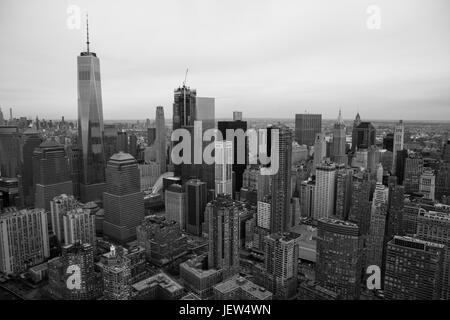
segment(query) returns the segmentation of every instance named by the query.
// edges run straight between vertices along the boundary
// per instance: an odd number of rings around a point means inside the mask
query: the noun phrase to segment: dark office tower
[[[166,146],[166,130],[165,125],[164,110],[162,106],[158,106],[156,109],[155,125],[156,127],[156,159],[160,166],[160,173],[162,174],[167,171]]]
[[[3,126],[5,122],[4,116],[2,111],[0,107],[0,126]]]
[[[100,63],[97,55],[89,50],[89,32],[87,27],[87,48],[86,52],[81,52],[77,59],[78,79],[78,143],[82,151],[82,169],[81,200],[86,203],[101,198],[101,195],[104,190],[105,176],[105,168],[106,162],[103,143],[104,131],[102,101],[100,71]]]
[[[247,144],[248,140],[246,135],[244,139],[238,139],[237,136],[227,138],[226,132],[228,129],[233,130],[233,134],[241,130],[245,133],[247,130],[247,122],[240,120],[236,120],[232,121],[218,121],[218,129],[221,133],[224,140],[233,141],[233,151],[234,155],[232,169],[235,174],[235,181],[234,179],[235,187],[235,192],[239,192],[242,187],[243,183],[243,175],[248,163],[248,148]],[[237,158],[239,154],[240,158]]]
[[[63,285],[66,285],[66,293],[63,299],[70,300],[92,300],[95,296],[95,282],[94,259],[94,253],[93,246],[89,244],[76,243],[62,247],[62,254],[61,258],[63,275],[64,282]],[[79,288],[77,285],[77,280],[74,284],[71,277],[75,276],[71,274],[78,270],[79,270],[80,278]]]
[[[225,279],[239,272],[239,215],[241,211],[239,207],[234,203],[230,196],[220,194],[215,200],[207,204],[205,211],[205,215],[208,226],[208,241],[209,245],[208,260],[208,267],[222,270]]]
[[[317,133],[321,133],[322,129],[322,114],[295,114],[295,140],[301,145],[313,146],[315,139]]]
[[[187,208],[185,212],[187,216],[185,220],[186,222],[186,231],[191,234],[199,236],[202,234],[202,225],[204,221],[204,213],[207,202],[207,190],[206,183],[201,181],[197,179],[192,179],[185,183],[186,190]]]
[[[0,129],[0,177],[16,178],[19,173],[20,175],[21,163],[21,136],[19,132],[19,128],[15,126],[2,126]]]
[[[147,144],[148,146],[152,146],[155,142],[156,138],[156,128],[148,128],[147,131]]]
[[[286,125],[276,125],[268,128],[272,135],[274,131],[272,130],[278,130],[279,134],[278,151],[279,160],[278,163],[278,171],[273,175],[272,182],[272,190],[271,194],[272,198],[271,215],[271,225],[270,229],[271,233],[284,232],[289,230],[290,223],[289,218],[290,214],[291,178],[292,146],[292,141],[293,139],[291,130]],[[274,145],[272,145],[272,155],[274,152]]]
[[[444,144],[443,146],[442,159],[445,162],[450,162],[450,140],[447,139]]]
[[[352,182],[352,169],[346,169],[345,165],[338,165],[336,172],[336,185],[335,190],[336,194],[335,199],[335,207],[334,216],[338,219],[343,220],[347,220],[350,209],[351,204]]]
[[[288,299],[292,297],[296,294],[298,274],[298,254],[300,238],[299,234],[291,232],[287,233],[277,233],[268,235],[264,239],[264,262],[266,282],[266,286],[274,295],[274,299]]]
[[[441,297],[441,289],[442,285],[441,281],[444,258],[444,245],[408,237],[396,236],[387,244],[386,263],[386,271],[384,283],[384,294],[387,299],[398,300],[439,300]]]
[[[127,132],[123,131],[119,131],[118,133],[117,131],[117,146],[116,148],[118,152],[128,153],[128,136]]]
[[[108,163],[106,171],[106,192],[103,193],[103,199],[105,218],[103,226],[104,234],[114,240],[123,243],[136,239],[136,227],[144,220],[144,197],[140,189],[140,174],[137,162],[130,154],[119,152],[111,157]]]
[[[370,182],[367,174],[361,172],[353,176],[352,186],[351,205],[348,220],[357,224],[359,228],[359,231],[362,236],[366,236],[368,234],[370,226],[370,193],[371,191]]]
[[[353,223],[327,218],[318,220],[317,256],[316,261],[316,280],[322,286],[336,293],[346,300],[359,299],[362,262],[362,241],[358,226]]]
[[[405,160],[406,160],[408,156],[408,152],[405,148],[404,150],[401,150],[397,151],[396,162],[396,171],[395,175],[397,178],[397,183],[401,185],[403,185],[405,172]]]
[[[393,151],[394,133],[388,133],[383,139],[383,149],[385,149],[391,152],[393,152]]]
[[[131,134],[129,138],[129,151],[131,155],[135,158],[137,158],[137,153],[138,153],[137,149],[138,147],[137,142],[137,138],[136,134]]]
[[[397,156],[397,152],[404,149],[404,124],[402,120],[400,120],[395,126],[394,130],[393,151],[393,160],[392,171],[395,176],[397,172],[396,169],[397,162],[396,161]]]
[[[341,110],[339,110],[339,114],[337,122],[334,125],[333,130],[332,153],[332,158],[335,163],[340,164],[348,164],[348,158],[346,154],[346,127],[341,114]]]
[[[445,256],[443,264],[443,270],[441,299],[448,300],[450,299],[450,212],[438,212],[421,209],[417,217],[417,238],[427,241],[445,245]]]
[[[444,162],[439,164],[439,168],[437,172],[436,179],[436,200],[438,201],[442,201],[443,196],[449,197],[450,193],[450,162]]]
[[[361,149],[369,149],[370,147],[375,145],[376,131],[373,125],[369,122],[362,122],[352,130],[354,131],[353,136],[357,139],[353,141],[352,142],[352,151],[358,150]],[[356,149],[353,148],[355,147]]]
[[[56,196],[62,194],[73,194],[73,187],[70,174],[68,157],[67,157],[64,146],[56,143],[55,141],[47,140],[34,150],[33,157],[33,170],[35,190],[35,208],[43,208],[48,211],[50,210],[50,201]]]
[[[80,186],[82,175],[82,149],[77,145],[69,147],[68,152],[69,164],[70,176],[72,181],[73,189],[73,194],[75,198],[80,199],[81,192],[80,190]]]
[[[23,136],[22,151],[23,162],[22,163],[22,182],[23,200],[25,206],[29,207],[34,205],[34,194],[33,171],[33,157],[34,149],[38,147],[42,143],[42,139],[39,134],[35,129],[30,128],[24,132]]]
[[[395,176],[389,178],[388,185],[389,189],[388,198],[388,218],[386,233],[387,241],[391,240],[393,236],[398,235],[403,235],[402,225],[403,225],[404,198],[404,187],[400,185],[396,184]]]
[[[410,154],[408,158],[405,159],[405,163],[404,178],[403,184],[405,188],[405,193],[412,194],[410,193],[415,193],[419,192],[420,181],[420,177],[422,173],[423,169],[423,161],[422,157],[418,154]]]
[[[117,147],[118,133],[117,126],[113,124],[105,124],[104,127],[104,141],[105,157],[107,161],[114,154],[118,152]]]

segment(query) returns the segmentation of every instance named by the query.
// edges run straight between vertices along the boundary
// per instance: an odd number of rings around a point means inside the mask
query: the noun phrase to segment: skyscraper
[[[0,129],[0,177],[15,178],[20,174],[21,166],[21,135],[18,127],[14,126],[2,126]]]
[[[128,134],[127,132],[122,130],[117,132],[117,145],[116,149],[118,153],[119,152],[128,153],[129,151]]]
[[[428,199],[434,201],[435,199],[435,182],[436,178],[433,171],[429,168],[425,168],[423,172],[420,177],[419,184],[419,192],[423,194],[425,199]]]
[[[315,138],[317,133],[320,133],[322,130],[322,114],[308,114],[295,114],[295,140],[301,145],[313,146]]]
[[[420,177],[422,173],[423,169],[423,160],[420,154],[410,154],[408,158],[405,159],[405,168],[404,179],[403,184],[405,189],[405,193],[415,193],[419,192],[420,182]]]
[[[89,50],[89,30],[87,27],[87,48],[86,52],[81,52],[77,59],[78,83],[78,142],[82,151],[82,168],[81,201],[86,202],[101,199],[102,192],[104,191],[105,175],[105,166],[106,162],[103,143],[104,133],[102,98],[100,72],[100,63],[97,55]]]
[[[104,290],[104,297],[108,300],[129,300],[131,297],[131,276],[130,261],[123,253],[118,251],[114,246],[111,246],[110,252],[106,254],[105,262],[102,268],[102,274]]]
[[[315,219],[331,217],[334,213],[335,199],[335,190],[336,184],[335,180],[336,174],[336,167],[334,163],[323,162],[316,169],[316,179],[314,199],[314,212],[313,216]]]
[[[88,209],[89,208],[79,207],[80,208],[75,208],[68,211],[62,216],[63,223],[64,237],[64,244],[73,244],[78,242],[91,244],[95,249],[96,242],[95,214]]]
[[[233,195],[232,182],[232,173],[233,151],[233,145],[231,141],[216,141],[215,144],[215,194],[226,194],[231,196]]]
[[[222,270],[225,279],[239,272],[239,219],[240,209],[233,201],[229,195],[219,194],[214,201],[207,204],[205,211],[206,220],[208,223],[208,241],[209,245],[208,262],[208,267]]]
[[[352,187],[351,208],[349,214],[348,220],[357,224],[361,235],[367,235],[369,231],[370,221],[370,184],[367,173],[361,173],[353,175]]]
[[[63,194],[56,196],[50,201],[51,225],[53,234],[55,235],[60,243],[64,243],[64,232],[63,217],[67,212],[80,207],[81,203],[72,195]]]
[[[393,154],[392,171],[395,176],[396,174],[396,167],[397,151],[403,150],[404,136],[404,125],[402,120],[400,120],[395,126],[394,130],[393,149]]]
[[[376,131],[373,125],[369,122],[362,122],[358,113],[354,122],[352,134],[352,146],[351,150],[354,152],[359,149],[367,149],[371,146],[375,145]]]
[[[266,288],[274,294],[274,298],[279,299],[287,299],[292,297],[296,293],[298,274],[298,258],[300,235],[296,233],[291,232],[287,233],[277,233],[268,235],[264,239],[264,264]]]
[[[166,172],[167,161],[166,158],[166,130],[165,125],[164,110],[162,106],[158,106],[156,109],[155,123],[156,127],[156,137],[155,141],[156,147],[156,159],[160,166],[160,173],[162,174]]]
[[[287,126],[281,125],[268,127],[268,132],[272,132],[272,130],[278,130],[279,138],[278,143],[272,144],[271,154],[276,153],[274,148],[278,148],[278,165],[279,163],[278,170],[273,176],[272,181],[272,196],[271,233],[274,233],[288,231],[288,227],[290,224],[289,217],[290,207],[291,185],[292,137],[292,132]]]
[[[344,299],[349,300],[358,299],[360,294],[360,290],[362,255],[362,241],[357,225],[353,223],[329,218],[319,219],[318,226],[318,230],[316,272],[316,280],[322,286],[338,294]]]
[[[136,238],[136,227],[144,220],[144,197],[140,189],[140,175],[137,162],[130,154],[119,152],[111,157],[108,163],[106,171],[106,178],[107,188],[103,195],[105,216],[104,225],[104,234],[116,241],[123,243],[130,241]]]
[[[348,158],[346,154],[346,128],[341,114],[341,110],[339,110],[339,114],[337,122],[334,125],[333,130],[332,153],[332,159],[335,163],[342,164],[348,164]]]
[[[66,154],[64,146],[57,143],[55,141],[47,140],[35,149],[33,156],[33,169],[35,189],[35,208],[43,208],[48,211],[50,210],[50,201],[56,196],[62,194],[73,194],[73,187],[70,175],[68,158]]]
[[[387,244],[386,263],[386,272],[384,284],[384,292],[387,299],[410,300],[435,300],[440,299],[442,282],[441,281],[444,257],[444,245],[408,237],[396,236]]]
[[[186,229],[185,213],[186,207],[186,194],[183,188],[178,184],[171,184],[165,191],[165,208],[166,212],[167,220],[172,221],[176,221],[179,225],[182,230]]]
[[[33,157],[34,149],[38,147],[42,143],[42,139],[37,131],[32,128],[28,128],[24,133],[22,137],[23,138],[22,149],[22,176],[21,183],[22,181],[23,201],[25,206],[29,207],[34,205],[34,201],[33,164]]]
[[[326,157],[326,146],[327,144],[324,133],[317,133],[315,138],[314,145],[314,151],[313,166],[314,170],[319,166]]]
[[[207,200],[207,194],[206,183],[201,181],[197,179],[190,179],[185,185],[186,190],[187,206],[185,213],[186,213],[186,231],[194,235],[200,236],[202,233],[202,225],[204,221],[204,211],[206,206]]]
[[[336,192],[335,205],[334,216],[338,219],[343,220],[347,220],[350,209],[351,203],[352,181],[352,170],[345,167],[346,166],[342,164],[337,166],[336,175],[335,179],[336,183],[335,192]]]

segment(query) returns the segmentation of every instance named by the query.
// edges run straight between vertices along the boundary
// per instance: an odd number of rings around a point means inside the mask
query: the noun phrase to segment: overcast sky
[[[245,117],[265,117],[294,118],[294,114],[303,112],[322,113],[324,118],[337,118],[338,109],[342,108],[344,118],[351,119],[358,110],[363,119],[423,119],[450,120],[450,1],[446,0],[351,0],[307,0],[185,0],[143,1],[15,0],[0,0],[0,104],[6,117],[12,105],[15,116],[76,119],[77,112],[76,58],[85,48],[85,12],[89,12],[91,51],[97,52],[101,66],[104,119],[154,119],[157,104],[164,106],[166,118],[172,118],[173,89],[183,82],[185,71],[189,66],[188,85],[197,89],[197,95],[216,97],[216,118],[231,118],[233,109],[243,111]],[[71,5],[80,6],[83,15],[81,29],[69,30],[67,8]],[[380,30],[369,30],[366,23],[370,15],[365,10],[375,3],[381,10]]]

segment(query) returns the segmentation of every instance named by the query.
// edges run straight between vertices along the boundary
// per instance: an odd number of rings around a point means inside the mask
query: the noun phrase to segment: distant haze
[[[5,118],[9,118],[9,107],[13,107],[14,116],[76,119],[77,113],[76,56],[85,49],[85,13],[89,10],[91,49],[100,57],[104,116],[105,120],[122,119],[154,119],[157,105],[164,106],[166,120],[172,117],[173,89],[182,84],[188,66],[187,84],[196,89],[199,96],[216,97],[216,118],[231,118],[232,110],[240,110],[246,118],[294,118],[295,113],[322,113],[324,119],[335,119],[341,107],[345,119],[353,119],[358,110],[363,119],[450,120],[450,1],[446,0],[339,0],[167,0],[161,1],[89,0],[0,0],[0,102]],[[67,27],[68,5],[78,5],[82,10],[81,29],[72,31]],[[369,30],[366,25],[369,15],[365,10],[375,3],[381,10],[380,30]]]

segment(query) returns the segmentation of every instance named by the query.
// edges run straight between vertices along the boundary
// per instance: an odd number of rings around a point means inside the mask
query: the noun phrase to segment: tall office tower
[[[152,161],[148,162],[138,164],[139,172],[140,170],[140,175],[141,191],[149,190],[149,189],[153,187],[158,179],[161,175],[160,171],[160,167],[159,163]]]
[[[403,184],[405,188],[405,193],[415,193],[419,192],[420,182],[420,177],[423,171],[423,160],[421,156],[417,154],[410,154],[408,158],[405,159],[405,166],[404,179]]]
[[[356,128],[361,124],[361,119],[359,113],[360,112],[358,112],[353,123],[352,132],[352,136],[351,151],[354,152],[358,149],[356,147],[357,145],[357,140],[358,140]]]
[[[348,218],[348,220],[358,225],[360,234],[364,236],[368,235],[370,224],[370,182],[367,173],[361,172],[353,176],[352,186],[351,207]]]
[[[393,156],[392,169],[393,175],[397,175],[396,170],[397,151],[403,150],[404,144],[404,124],[402,120],[400,120],[395,126],[394,130],[393,149]]]
[[[96,287],[94,265],[94,250],[91,244],[78,242],[78,243],[67,245],[62,247],[62,255],[59,262],[62,273],[63,285],[65,288],[63,298],[66,300],[90,300],[95,298]],[[79,281],[73,279],[74,275],[72,274],[75,272],[80,275]]]
[[[315,188],[316,186],[314,182],[310,180],[306,181],[303,181],[300,188],[300,199],[301,209],[300,209],[302,218],[303,217],[313,217],[314,213],[315,192]]]
[[[384,169],[381,163],[378,163],[376,169],[376,181],[377,183],[381,183],[381,185],[383,181]]]
[[[231,196],[220,194],[211,202],[207,204],[205,211],[206,220],[208,223],[208,241],[209,245],[208,260],[208,268],[222,269],[224,278],[227,278],[239,272],[239,215],[242,210],[233,201]]]
[[[334,125],[333,130],[332,153],[332,158],[335,163],[342,164],[348,164],[348,158],[346,154],[346,127],[341,114],[341,110],[339,110],[339,114],[337,122]]]
[[[122,252],[118,252],[114,246],[111,246],[110,252],[106,254],[105,262],[102,268],[102,273],[104,292],[104,296],[106,300],[129,300],[131,297],[131,278],[132,278],[130,265],[130,261]]]
[[[104,139],[105,159],[108,160],[114,154],[118,152],[117,148],[118,142],[118,133],[117,126],[114,124],[105,124],[104,127]]]
[[[357,126],[353,128],[352,139],[356,139],[352,141],[352,150],[353,152],[359,149],[367,149],[371,146],[375,146],[376,131],[373,125],[369,122],[360,122]]]
[[[326,157],[326,143],[325,134],[321,133],[317,133],[316,136],[314,144],[314,151],[313,166],[314,170],[319,166]]]
[[[126,131],[118,131],[117,134],[117,146],[116,148],[118,152],[128,153],[128,145],[129,147],[128,140],[128,135]]]
[[[384,282],[384,294],[387,299],[398,300],[437,300],[441,298],[441,290],[442,284],[441,280],[444,260],[444,245],[403,236],[396,236],[387,244],[386,261],[386,272]]]
[[[0,107],[0,126],[4,125],[5,121],[3,113]]]
[[[268,128],[268,130],[278,130],[279,135],[278,148],[278,170],[272,177],[272,186],[271,195],[272,199],[271,228],[271,233],[287,231],[290,224],[289,217],[290,205],[291,185],[292,137],[292,132],[286,125],[278,125]],[[276,145],[272,145],[271,155],[277,146]]]
[[[439,167],[436,175],[435,184],[435,199],[438,201],[442,201],[442,200],[444,196],[448,197],[450,194],[450,162],[443,162],[438,165],[440,166]]]
[[[178,88],[174,90],[174,97],[173,110],[172,127],[173,131],[180,128],[187,126],[194,126],[196,103],[196,89],[191,89],[183,84],[183,86]],[[181,176],[181,171],[182,165],[175,165],[174,168],[176,176]],[[174,142],[172,146],[173,148],[178,142]]]
[[[337,166],[336,175],[335,179],[336,183],[335,190],[336,194],[334,216],[338,219],[343,220],[347,220],[350,209],[351,203],[352,181],[352,170],[346,168],[346,166],[341,164]]]
[[[322,114],[308,114],[295,114],[295,140],[301,145],[313,146],[317,133],[321,133],[322,129]]]
[[[442,160],[445,162],[450,162],[450,141],[447,135],[447,139],[444,139],[443,150],[442,156]]]
[[[277,233],[268,235],[264,239],[264,265],[266,281],[266,288],[273,293],[275,299],[287,299],[296,294],[298,274],[298,255],[300,235],[296,233],[290,232],[288,233]]]
[[[136,134],[132,133],[129,138],[129,152],[133,157],[137,158],[138,154],[138,149],[137,138]]]
[[[50,210],[50,201],[56,196],[62,194],[73,194],[73,187],[68,164],[68,158],[66,154],[64,146],[56,143],[55,141],[47,140],[35,149],[33,156],[33,169],[35,189],[35,208],[43,208],[48,211]]]
[[[82,180],[80,188],[81,192],[81,200],[86,203],[101,198],[105,185],[105,169],[106,161],[103,144],[104,132],[103,114],[100,71],[100,63],[97,55],[89,50],[89,31],[87,26],[87,48],[86,52],[81,52],[77,59],[78,81],[78,143],[82,150]]]
[[[64,244],[73,244],[77,242],[85,243],[89,243],[95,248],[96,244],[96,240],[95,213],[91,212],[88,208],[80,207],[69,210],[62,215],[62,222],[64,233]]]
[[[46,212],[42,209],[24,210],[19,211],[15,209],[0,215],[0,244],[0,271],[9,274],[13,273],[18,274],[33,266],[41,263],[50,256],[47,216]]]
[[[201,181],[197,179],[192,179],[185,183],[187,203],[186,218],[185,217],[186,225],[186,231],[194,235],[200,236],[202,233],[202,225],[204,221],[204,213],[207,201],[207,188],[206,183]]]
[[[333,163],[321,163],[316,169],[316,179],[314,199],[314,213],[313,215],[314,219],[325,218],[331,217],[334,213],[335,198],[336,176],[336,165]]]
[[[398,184],[403,185],[404,181],[405,173],[405,164],[406,160],[408,157],[408,150],[404,149],[396,152],[396,172],[397,180]],[[386,169],[389,171],[389,168]],[[392,172],[392,167],[391,170]]]
[[[215,192],[216,196],[219,194],[233,195],[232,182],[232,173],[233,151],[233,145],[232,141],[216,141],[215,144]]]
[[[388,133],[383,139],[383,146],[382,144],[383,149],[385,149],[391,152],[393,152],[394,136],[394,134],[392,133]]]
[[[156,136],[155,140],[156,148],[156,159],[160,166],[160,173],[162,174],[166,172],[167,170],[166,147],[166,131],[164,114],[164,110],[162,106],[158,106],[156,109],[155,123],[156,129]]]
[[[14,126],[2,126],[0,129],[0,177],[15,178],[20,174],[21,164],[21,135],[18,127]]]
[[[443,264],[443,275],[441,280],[442,286],[441,298],[445,300],[450,299],[450,216],[449,212],[438,212],[421,209],[418,213],[417,218],[417,228],[416,230],[417,238],[427,241],[445,245],[445,256]]]
[[[362,257],[362,240],[359,234],[359,229],[357,225],[353,223],[334,219],[326,218],[319,220],[318,225],[317,251],[316,266],[316,281],[323,287],[336,293],[344,299],[349,300],[358,299],[360,294],[360,288]]]
[[[67,212],[80,207],[81,203],[72,195],[62,194],[54,197],[50,202],[50,212],[52,232],[57,238],[60,243],[64,243],[64,234],[63,217]]]
[[[186,201],[186,194],[181,186],[177,184],[171,184],[165,191],[165,208],[167,220],[172,221],[176,221],[179,225],[182,230],[186,229],[185,213]]]
[[[270,230],[270,225],[271,225],[270,221],[271,211],[271,201],[270,196],[268,196],[262,201],[258,201],[257,204],[257,226],[265,229]]]
[[[394,235],[403,235],[402,225],[403,225],[404,198],[404,187],[400,185],[396,184],[395,177],[390,177],[390,179],[388,182],[389,191],[388,198],[388,219],[386,233],[387,241],[391,240]]]
[[[367,251],[366,266],[375,265],[383,269],[384,269],[383,260],[383,253],[387,216],[388,188],[381,184],[377,184],[374,192],[370,216],[370,224],[369,233],[367,241]]]
[[[80,199],[81,195],[80,185],[82,180],[82,151],[78,145],[71,145],[67,150],[69,160],[69,164],[70,176],[72,181],[73,191],[73,195],[78,199]]]
[[[114,240],[124,243],[132,240],[136,238],[136,227],[144,220],[144,198],[140,188],[140,175],[137,162],[130,154],[119,152],[111,157],[108,163],[106,171],[106,190],[103,195],[105,216],[104,225],[104,234]]]
[[[419,184],[419,192],[423,194],[425,199],[428,199],[434,201],[435,199],[435,182],[436,178],[433,171],[432,170],[428,168],[424,168],[424,170],[420,177]]]
[[[235,173],[235,192],[239,192],[243,185],[243,175],[248,163],[248,141],[247,137],[243,135],[245,139],[238,139],[237,133],[247,133],[247,121],[242,121],[242,113],[240,113],[240,117],[234,118],[233,117],[233,121],[218,121],[218,130],[221,132],[223,140],[233,141],[233,151],[234,153],[232,169]],[[231,134],[228,138],[226,131],[229,129]],[[231,131],[233,129],[233,133]]]
[[[39,134],[35,129],[29,128],[24,133],[22,137],[23,138],[22,149],[22,155],[23,159],[21,173],[22,171],[22,176],[21,183],[22,181],[23,201],[25,206],[30,207],[34,205],[34,199],[33,166],[33,157],[34,149],[38,147],[42,143],[42,139]]]
[[[233,111],[233,121],[242,121],[243,117],[243,115],[241,111]]]

